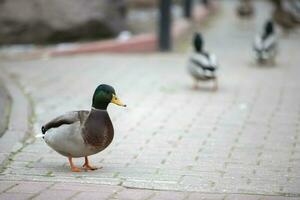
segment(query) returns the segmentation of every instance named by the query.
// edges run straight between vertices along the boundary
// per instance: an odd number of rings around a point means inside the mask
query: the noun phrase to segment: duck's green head
[[[120,99],[117,97],[114,89],[112,86],[104,84],[102,84],[98,86],[95,91],[93,97],[92,107],[98,109],[106,110],[109,103],[113,103],[120,106],[126,107],[126,105],[122,103]]]

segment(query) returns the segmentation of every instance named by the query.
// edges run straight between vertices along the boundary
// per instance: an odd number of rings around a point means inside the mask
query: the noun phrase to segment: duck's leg
[[[199,88],[198,84],[198,80],[195,80],[194,83],[193,88],[194,90],[198,90]]]
[[[218,89],[218,81],[216,77],[214,80],[214,82],[213,91],[217,91]]]
[[[276,63],[275,58],[274,52],[272,56],[271,55],[270,64],[273,66],[275,66]]]
[[[69,162],[71,167],[71,171],[74,172],[80,172],[80,169],[73,164],[72,157],[68,157]]]
[[[88,157],[86,155],[85,158],[85,162],[83,166],[86,170],[94,170],[99,169],[97,167],[93,167],[89,165]]]

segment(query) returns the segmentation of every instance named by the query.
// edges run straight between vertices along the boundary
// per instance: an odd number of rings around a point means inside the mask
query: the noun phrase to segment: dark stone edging
[[[5,86],[4,85],[3,81],[0,78],[0,139],[1,137],[7,129],[8,127],[9,113],[10,115],[11,105],[12,101],[10,96]]]
[[[8,123],[7,129],[4,134],[0,139],[0,171],[2,171],[1,169],[6,166],[9,161],[10,156],[21,149],[25,140],[29,134],[32,129],[31,126],[31,119],[33,115],[33,108],[29,99],[24,93],[17,81],[12,78],[8,73],[1,69],[0,78],[2,79],[5,86],[10,96],[12,101]]]

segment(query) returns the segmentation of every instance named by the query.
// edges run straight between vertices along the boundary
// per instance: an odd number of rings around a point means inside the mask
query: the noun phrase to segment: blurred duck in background
[[[254,49],[256,57],[256,59],[259,64],[265,64],[269,62],[270,62],[275,65],[275,59],[277,52],[277,39],[274,24],[272,21],[267,21],[264,26],[262,33],[256,36],[254,43]]]
[[[202,35],[200,33],[196,33],[194,36],[194,51],[190,58],[188,62],[188,71],[195,81],[194,89],[198,89],[198,85],[199,81],[213,81],[214,83],[213,90],[217,90],[218,88],[218,83],[216,75],[217,63],[216,56],[212,54],[210,54],[203,49],[204,44]]]
[[[208,8],[211,6],[211,1],[209,0],[201,0],[202,5]]]
[[[298,24],[300,23],[300,0],[290,0],[288,1],[283,1],[282,5],[283,9],[287,11],[289,13],[290,13],[291,18],[293,21],[294,22]]]
[[[240,0],[237,8],[237,12],[238,16],[243,17],[249,17],[253,16],[254,11],[254,7],[253,6],[252,1],[248,0]]]
[[[296,17],[296,13],[300,11],[298,10],[297,12],[297,7],[299,0],[292,1],[292,0],[286,1],[288,0],[272,0],[270,1],[274,3],[275,8],[273,12],[273,18],[276,23],[285,31],[289,31],[295,28],[297,24],[296,23],[295,21]]]

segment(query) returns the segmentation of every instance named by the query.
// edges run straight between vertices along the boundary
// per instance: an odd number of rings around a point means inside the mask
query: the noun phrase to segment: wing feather
[[[72,124],[79,121],[81,122],[79,123],[83,123],[87,117],[89,112],[90,111],[72,111],[60,116],[55,118],[49,122],[42,126],[42,130],[43,134],[47,133],[45,132],[52,128],[56,128],[62,125],[66,125]]]

